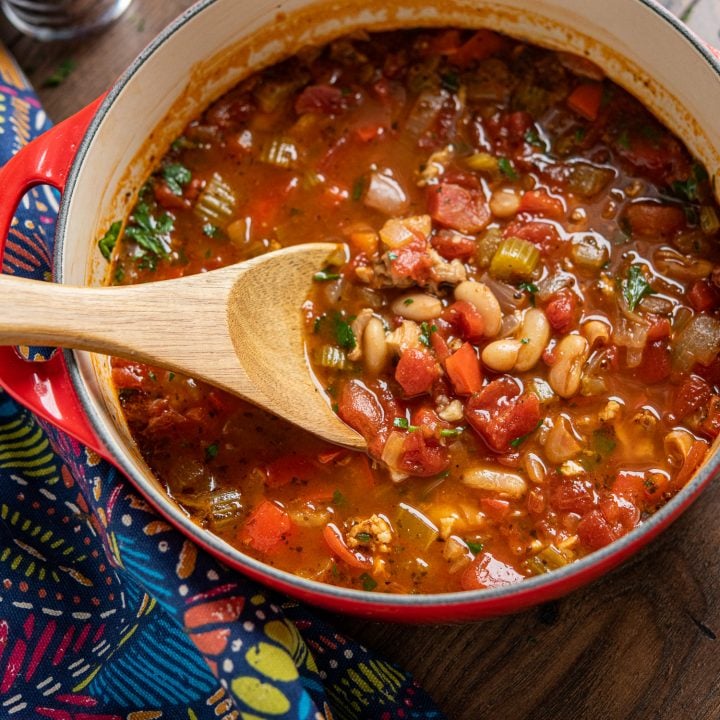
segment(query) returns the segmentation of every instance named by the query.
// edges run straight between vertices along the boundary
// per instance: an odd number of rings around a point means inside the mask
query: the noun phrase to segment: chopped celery
[[[610,168],[598,167],[585,162],[577,162],[571,166],[567,187],[572,192],[583,197],[589,198],[598,194],[613,178],[615,174]]]
[[[325,345],[321,348],[320,355],[320,365],[323,367],[335,370],[344,370],[347,365],[347,360],[345,352],[339,347],[332,345]]]
[[[499,228],[493,227],[487,229],[481,237],[477,241],[475,258],[478,268],[483,269],[489,267],[493,257],[502,241],[502,234]]]
[[[603,238],[593,233],[584,233],[577,235],[577,241],[572,244],[570,253],[575,264],[583,268],[593,270],[598,270],[609,260],[609,251]]]
[[[234,489],[226,489],[213,492],[209,515],[209,518],[212,529],[218,531],[236,522],[243,509],[242,499],[240,492]]]
[[[299,157],[298,149],[293,141],[289,139],[281,137],[276,137],[264,145],[260,159],[264,162],[282,168],[289,168],[293,167],[297,164]]]
[[[236,205],[236,198],[232,189],[223,179],[219,173],[214,173],[206,186],[201,193],[195,206],[195,213],[205,221],[221,227],[225,226],[232,216]]]
[[[720,220],[715,209],[711,206],[703,206],[700,210],[700,225],[703,232],[708,235],[711,235],[717,232],[720,227]]]
[[[540,258],[540,253],[537,247],[529,242],[517,237],[510,237],[503,240],[494,254],[491,261],[489,271],[493,278],[501,280],[529,280],[538,265]]]
[[[404,503],[400,503],[395,528],[399,536],[408,539],[427,550],[430,546],[439,536],[438,528],[424,515],[419,511],[413,507]]]
[[[481,172],[492,173],[497,173],[499,170],[499,166],[498,159],[489,153],[479,152],[467,157],[464,162],[470,169]]]

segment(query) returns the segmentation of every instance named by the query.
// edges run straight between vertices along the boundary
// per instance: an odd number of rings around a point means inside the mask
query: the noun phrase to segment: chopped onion
[[[430,128],[438,116],[444,104],[450,97],[449,93],[444,90],[424,90],[418,97],[410,112],[405,127],[407,132],[413,135],[417,136],[421,135]]]
[[[720,351],[720,320],[710,316],[701,314],[693,316],[672,341],[671,347],[673,368],[678,372],[682,373],[690,371],[695,364],[710,365]]]
[[[363,201],[365,205],[391,216],[401,215],[407,210],[409,203],[407,196],[402,186],[395,178],[383,173],[373,172],[370,179]]]
[[[562,289],[572,287],[575,281],[572,275],[559,270],[550,274],[536,283],[538,290],[536,294],[536,298],[543,302],[547,300],[558,291]]]
[[[615,344],[626,348],[626,360],[627,366],[631,368],[637,367],[641,364],[643,350],[647,342],[647,337],[649,329],[649,324],[642,322],[638,322],[622,317],[613,330],[613,340]]]
[[[527,492],[527,483],[520,475],[506,471],[500,471],[483,467],[468,468],[461,477],[461,482],[468,487],[494,492],[513,498],[520,498]]]

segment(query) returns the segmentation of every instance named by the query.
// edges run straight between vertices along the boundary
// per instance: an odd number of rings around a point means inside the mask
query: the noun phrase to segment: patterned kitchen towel
[[[336,631],[306,609],[221,566],[160,518],[114,467],[60,431],[41,422],[0,391],[0,718],[71,720],[264,720],[378,720],[443,718],[428,696],[407,674]],[[4,273],[49,279],[58,194],[44,187],[27,194],[13,222],[5,254]],[[50,124],[36,97],[10,56],[0,46],[0,165]],[[32,361],[48,356],[42,347],[23,350]]]

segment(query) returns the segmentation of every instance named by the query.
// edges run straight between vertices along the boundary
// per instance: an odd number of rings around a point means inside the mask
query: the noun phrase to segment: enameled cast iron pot
[[[448,25],[488,27],[534,43],[583,54],[602,66],[611,78],[632,92],[686,142],[692,152],[706,165],[718,193],[720,184],[720,64],[717,57],[653,0],[371,0],[202,0],[174,22],[146,49],[106,95],[24,149],[0,171],[0,250],[4,244],[13,213],[23,193],[32,186],[47,182],[63,191],[56,241],[55,279],[62,283],[100,285],[107,267],[94,242],[112,221],[128,210],[148,171],[189,120],[248,73],[310,43],[321,43],[355,29]],[[0,384],[30,409],[59,426],[124,470],[147,499],[173,524],[227,564],[268,585],[325,608],[396,621],[442,621],[472,619],[515,611],[563,594],[603,574],[639,549],[685,510],[714,476],[720,462],[717,446],[703,468],[679,494],[649,520],[612,545],[555,572],[497,589],[440,595],[392,596],[342,589],[295,577],[248,557],[197,526],[169,500],[136,451],[123,422],[109,380],[109,359],[78,352],[58,353],[50,363],[25,362],[10,348],[0,348]]]

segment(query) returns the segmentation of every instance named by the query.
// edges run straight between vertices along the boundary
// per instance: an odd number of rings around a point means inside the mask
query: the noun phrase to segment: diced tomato
[[[599,507],[605,518],[608,522],[612,526],[617,537],[619,537],[625,534],[637,525],[640,519],[640,511],[637,505],[631,497],[618,495],[612,492],[608,493],[600,500]]]
[[[404,351],[401,355],[395,370],[395,378],[402,388],[406,396],[414,396],[429,392],[433,384],[439,378],[439,368],[434,358],[428,351],[410,348]]]
[[[403,444],[398,464],[399,469],[412,475],[422,477],[427,477],[435,475],[447,469],[449,462],[449,455],[447,447],[439,444],[431,438],[427,438],[421,431],[408,432]]]
[[[315,464],[311,458],[299,454],[293,453],[279,457],[265,466],[266,477],[265,481],[265,485],[271,488],[281,487],[295,481],[310,480],[317,471]]]
[[[485,59],[499,52],[504,47],[504,41],[501,36],[487,29],[480,29],[468,40],[457,49],[449,58],[451,63],[461,68],[465,68],[473,62]]]
[[[538,487],[533,487],[529,492],[527,498],[527,509],[530,514],[536,516],[540,516],[546,511],[546,505],[544,493],[542,489]]]
[[[336,115],[344,109],[344,102],[342,91],[338,88],[334,86],[325,84],[307,86],[297,97],[295,101],[295,110],[298,114],[313,113],[327,115]]]
[[[565,214],[565,207],[563,202],[559,198],[551,196],[545,189],[541,188],[536,190],[532,190],[525,192],[520,201],[519,211],[542,215],[549,218],[557,219],[562,218]]]
[[[442,317],[453,326],[463,340],[474,342],[481,340],[484,334],[485,326],[483,317],[474,305],[466,301],[456,301],[444,311]]]
[[[617,477],[612,486],[612,492],[616,495],[626,498],[639,507],[646,495],[645,479],[643,473],[625,472],[620,472]]]
[[[427,251],[427,243],[423,240],[418,238],[393,251],[394,256],[390,264],[390,268],[393,281],[396,282],[409,277],[417,283],[421,284],[427,281],[433,262]]]
[[[118,390],[141,390],[146,383],[150,381],[147,375],[148,368],[145,366],[116,359],[113,363],[112,372],[112,380]]]
[[[581,515],[588,512],[594,505],[595,499],[586,481],[578,478],[563,478],[553,487],[551,499],[551,503],[554,508],[561,511],[575,513]]]
[[[664,473],[657,472],[650,475],[644,482],[645,498],[648,505],[653,505],[662,501],[670,489],[670,478]]]
[[[568,106],[584,118],[590,121],[594,121],[597,119],[601,104],[603,92],[603,87],[601,83],[595,82],[579,84],[569,96],[567,100]]]
[[[659,183],[668,185],[674,180],[681,180],[687,178],[690,173],[690,163],[684,150],[678,141],[671,137],[667,131],[661,129],[657,126],[653,126],[657,133],[657,137],[647,137],[645,133],[631,131],[629,136],[620,132],[615,144],[615,150],[620,156],[634,166],[635,170]]]
[[[499,153],[508,154],[512,152],[512,148],[524,142],[526,133],[534,124],[533,118],[528,112],[522,111],[497,113],[486,121],[486,128]]]
[[[630,205],[626,211],[626,217],[633,234],[651,237],[669,237],[684,229],[686,225],[686,217],[681,207],[674,205],[666,205],[648,202],[638,202]]]
[[[646,383],[653,384],[660,382],[668,378],[671,373],[671,355],[667,338],[647,342],[643,350],[641,363],[635,372],[636,377]]]
[[[366,384],[358,380],[351,380],[343,386],[338,403],[338,413],[341,419],[360,433],[368,443],[369,449],[372,455],[377,456],[381,453],[383,446],[392,426],[393,419],[400,414],[396,404],[387,391],[383,392],[383,387]]]
[[[494,557],[490,552],[484,551],[477,555],[461,576],[461,585],[464,590],[471,590],[504,586],[522,581],[525,577],[508,564]]]
[[[508,224],[503,232],[503,237],[518,237],[534,244],[544,253],[550,253],[557,249],[560,245],[561,239],[555,226],[549,223],[540,221],[533,221],[525,223],[516,221]]]
[[[412,413],[411,420],[411,424],[418,427],[420,432],[427,438],[432,437],[439,439],[441,430],[451,428],[450,423],[441,419],[433,409],[428,406],[421,406]]]
[[[491,449],[498,453],[506,453],[510,451],[512,441],[533,431],[538,426],[540,419],[540,407],[538,397],[532,393],[522,393],[514,380],[506,376],[493,381],[476,394],[471,396],[466,404],[465,415],[469,423]]]
[[[476,352],[472,345],[466,342],[445,361],[445,367],[456,394],[461,395],[469,395],[479,392],[482,387],[482,372],[479,360]]]
[[[701,424],[699,429],[700,433],[713,440],[720,434],[720,396],[714,394],[707,405],[707,414]]]
[[[480,505],[483,512],[489,517],[494,520],[499,521],[503,520],[507,514],[510,508],[510,503],[508,500],[504,500],[497,498],[484,497],[480,499]]]
[[[698,376],[693,374],[686,378],[676,393],[672,406],[673,412],[677,420],[681,420],[701,407],[706,405],[712,396],[712,392],[711,388],[705,380]]]
[[[169,209],[182,209],[190,207],[190,201],[185,198],[182,194],[175,194],[164,181],[159,181],[154,183],[153,188],[153,194],[157,202],[162,208]]]
[[[339,528],[334,523],[330,523],[323,528],[323,537],[330,550],[337,558],[353,568],[366,570],[372,566],[372,559],[362,554],[361,552],[352,550],[348,547]]]
[[[578,318],[578,299],[576,294],[568,288],[563,288],[551,296],[545,308],[545,313],[552,328],[555,332],[562,334],[567,334],[574,326]]]
[[[222,97],[207,110],[204,120],[209,126],[216,126],[222,129],[229,129],[246,122],[255,111],[256,107],[255,101],[249,93],[243,89],[236,88]]]
[[[687,298],[693,309],[697,312],[707,312],[716,309],[720,304],[720,290],[706,279],[702,279],[696,281],[687,293]]]
[[[474,239],[456,232],[448,230],[442,230],[432,237],[431,242],[432,247],[444,258],[448,260],[457,259],[465,260],[471,257],[474,253],[476,248],[476,244]]]
[[[613,542],[617,537],[614,530],[598,508],[590,512],[581,519],[577,527],[576,532],[581,542],[587,547],[594,550],[599,549]]]
[[[445,55],[454,54],[459,48],[461,44],[461,38],[459,30],[455,29],[447,29],[432,36],[427,43],[427,47],[423,55],[429,57],[434,57],[438,55]]]
[[[442,225],[459,231],[463,233],[472,233],[480,231],[488,224],[490,217],[490,211],[484,198],[480,192],[467,189],[457,184],[444,183],[430,188],[427,201],[428,211],[434,220]]]
[[[265,553],[271,552],[284,542],[292,529],[292,522],[286,512],[274,502],[264,500],[254,509],[241,531],[240,538],[242,542],[260,552]]]

